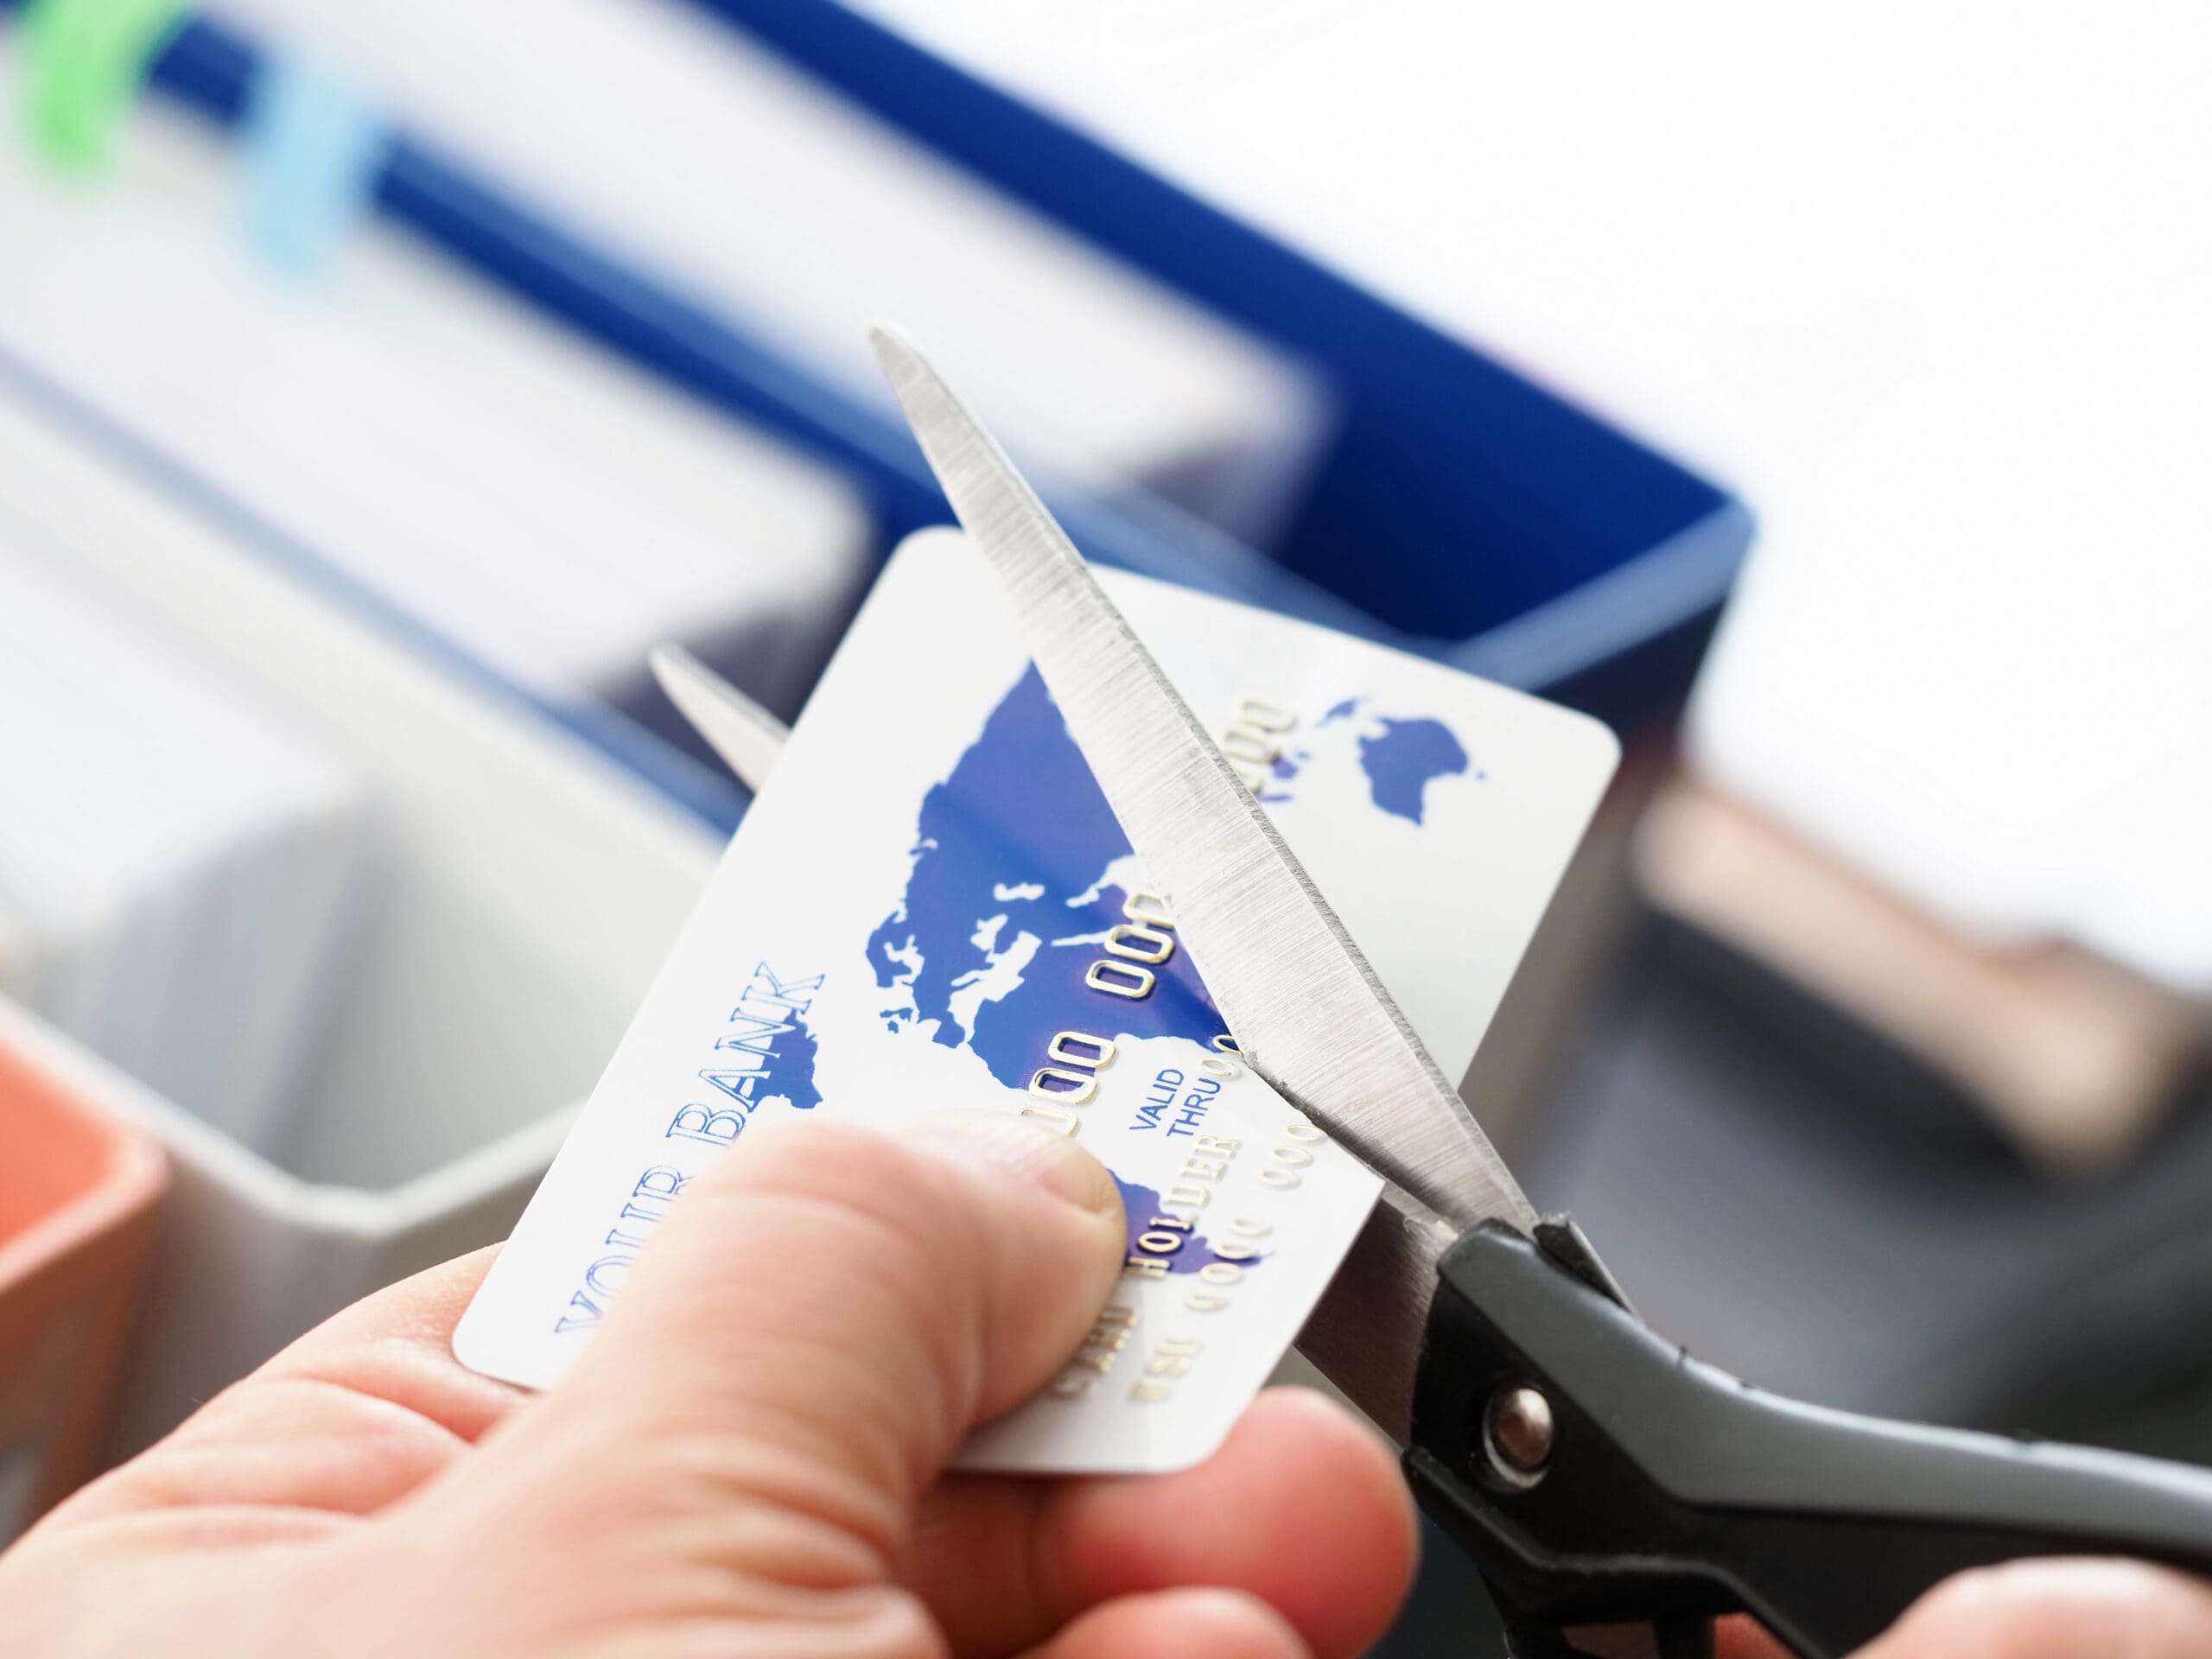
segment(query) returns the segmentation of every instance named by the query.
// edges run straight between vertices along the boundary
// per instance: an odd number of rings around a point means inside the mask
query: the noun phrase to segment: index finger
[[[49,1529],[137,1511],[226,1504],[331,1516],[369,1516],[404,1496],[461,1455],[530,1396],[467,1370],[451,1355],[451,1332],[498,1250],[493,1246],[434,1268],[363,1299],[319,1325],[203,1406],[168,1436],[76,1495],[53,1514]]]

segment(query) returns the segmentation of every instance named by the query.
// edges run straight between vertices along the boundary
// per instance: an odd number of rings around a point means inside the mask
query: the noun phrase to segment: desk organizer
[[[99,1109],[102,1090],[83,1089],[67,1070],[48,1065],[44,1043],[26,1016],[0,1004],[0,1546],[93,1472],[130,1320],[137,1305],[156,1204],[166,1179],[162,1154],[152,1138]]]
[[[1750,515],[1721,488],[1116,154],[830,0],[693,0],[817,89],[846,100],[956,165],[1013,208],[1034,213],[1277,350],[1314,378],[1334,419],[1265,553],[1154,499],[1043,486],[1080,545],[1109,562],[1271,606],[1400,645],[1629,725],[1684,692],[1751,536]],[[875,505],[883,552],[910,530],[949,516],[917,449],[888,408],[777,346],[774,319],[701,302],[674,276],[650,276],[563,225],[557,198],[543,211],[436,144],[400,131],[366,188],[378,212],[503,288],[740,419],[761,426],[849,474]],[[245,34],[201,17],[175,34],[151,66],[151,85],[221,127],[238,126],[270,59]],[[561,715],[725,826],[734,809],[601,711],[563,709]]]
[[[494,683],[474,686],[296,582],[237,538],[213,502],[188,511],[146,477],[0,395],[0,472],[37,476],[41,486],[8,504],[9,556],[47,560],[232,674],[240,686],[283,708],[366,782],[382,867],[372,920],[320,1071],[257,1145],[233,1139],[15,1014],[7,1038],[167,1147],[175,1168],[148,1307],[109,1449],[130,1452],[173,1426],[193,1406],[337,1308],[393,1279],[505,1235],[619,1038],[718,856],[721,840],[690,813]]]

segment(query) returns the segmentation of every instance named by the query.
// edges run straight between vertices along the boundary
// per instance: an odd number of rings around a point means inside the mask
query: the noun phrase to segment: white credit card
[[[676,1192],[753,1123],[825,1116],[892,1128],[943,1108],[998,1102],[1080,1138],[1121,1181],[1129,1226],[1129,1265],[1087,1344],[1050,1388],[968,1442],[962,1466],[1042,1472],[1167,1471],[1209,1454],[1293,1340],[1369,1213],[1379,1183],[1224,1050],[1211,1001],[1015,634],[992,576],[958,531],[912,537],[893,558],[826,675],[558,1159],[455,1333],[455,1353],[476,1370],[533,1387],[552,1383],[585,1341]],[[1464,1071],[1618,759],[1611,733],[1583,716],[1364,641],[1136,577],[1103,570],[1100,580],[1248,779],[1448,1074]]]

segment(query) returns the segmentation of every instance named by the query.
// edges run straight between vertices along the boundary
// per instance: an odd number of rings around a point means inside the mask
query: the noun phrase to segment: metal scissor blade
[[[1536,1221],[1533,1208],[1338,919],[1206,733],[1093,578],[1080,556],[989,435],[965,410],[915,348],[895,334],[878,327],[870,340],[913,431],[957,516],[1001,578],[1026,642],[1073,736],[1181,934],[1246,1058],[1279,1090],[1357,1155],[1458,1226],[1494,1217],[1529,1231]]]
[[[664,644],[650,652],[649,664],[658,683],[680,711],[749,791],[760,792],[790,732],[785,724],[679,645]]]
[[[1381,1428],[1403,1446],[1409,1444],[1415,1376],[1441,1256],[1459,1236],[1458,1230],[1395,1184],[1386,1183],[1379,1201],[1297,1339],[1299,1351]]]

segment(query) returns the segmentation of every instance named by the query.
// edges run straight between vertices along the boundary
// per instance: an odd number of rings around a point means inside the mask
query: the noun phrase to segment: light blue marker
[[[365,209],[391,143],[391,132],[378,111],[341,79],[308,60],[275,55],[264,60],[253,86],[245,124],[248,240],[254,251],[273,268],[289,276],[311,279],[326,270],[346,232]]]

